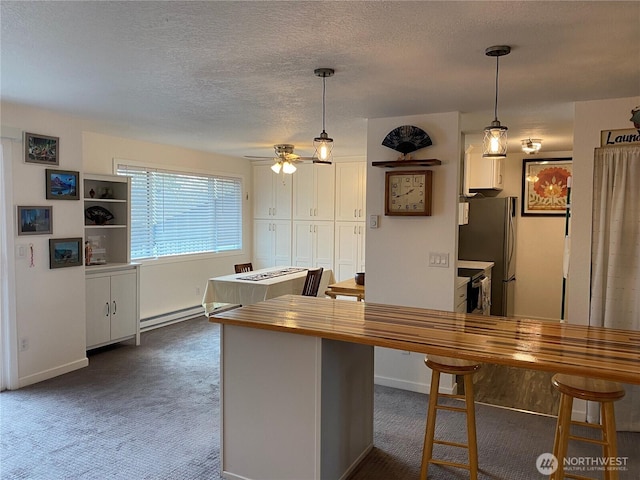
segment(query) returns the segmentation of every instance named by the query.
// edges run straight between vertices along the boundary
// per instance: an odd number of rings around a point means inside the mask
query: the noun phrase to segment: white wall
[[[600,146],[600,130],[634,128],[630,120],[632,108],[640,105],[640,96],[626,98],[580,102],[575,103],[574,136],[574,149],[572,203],[571,246],[571,255],[568,284],[568,319],[571,323],[587,325],[589,320],[590,296],[590,282],[592,202],[592,193],[594,150]]]
[[[142,262],[140,285],[140,318],[144,319],[195,306],[200,305],[207,279],[211,277],[233,273],[233,265],[250,261],[252,248],[251,175],[251,166],[249,160],[212,154],[176,147],[110,136],[93,132],[83,132],[83,170],[88,173],[113,174],[113,159],[116,158],[157,165],[168,169],[239,175],[243,177],[244,198],[243,217],[243,252],[239,254],[227,254],[189,257],[167,260],[147,260]]]
[[[23,246],[27,252],[26,257],[15,257],[15,303],[17,340],[26,339],[29,349],[17,352],[17,384],[10,384],[9,388],[16,388],[40,381],[88,365],[85,350],[85,331],[84,268],[80,266],[49,270],[49,238],[83,237],[83,206],[81,201],[57,200],[45,200],[45,165],[28,164],[23,162],[23,147],[21,137],[10,140],[12,144],[12,158],[4,161],[11,161],[13,181],[13,216],[17,206],[52,205],[53,235],[14,236],[16,248]],[[80,121],[48,111],[2,103],[2,132],[24,131],[59,137],[59,166],[54,168],[77,171],[82,171],[82,139]],[[30,245],[33,246],[33,266],[30,266]],[[15,218],[8,220],[12,230],[16,222]]]
[[[367,147],[367,215],[380,215],[379,229],[367,229],[366,245],[367,271],[367,301],[372,302],[421,307],[453,311],[454,307],[457,249],[457,210],[460,169],[461,142],[459,113],[449,113],[375,119],[368,120]],[[436,158],[442,161],[442,165],[433,167],[433,200],[432,217],[402,217],[384,216],[385,169],[371,166],[371,161],[395,160],[398,153],[380,144],[390,130],[403,125],[414,125],[427,131],[434,145],[415,153],[416,158]],[[378,383],[419,391],[427,391],[430,375],[423,362],[424,355],[376,348],[376,379]],[[449,268],[428,267],[428,252],[449,253]]]
[[[49,270],[49,238],[80,237],[84,236],[83,205],[81,201],[45,200],[45,165],[24,164],[21,131],[60,137],[60,169],[92,173],[111,174],[113,157],[161,165],[169,169],[187,169],[212,173],[225,173],[243,176],[245,190],[243,216],[243,252],[239,254],[200,256],[182,260],[145,262],[141,269],[141,318],[164,314],[172,311],[200,305],[206,281],[210,277],[233,272],[233,264],[250,260],[252,247],[251,214],[249,191],[251,187],[251,173],[249,160],[227,157],[180,148],[114,137],[86,131],[88,123],[80,119],[40,109],[2,102],[2,130],[3,142],[11,142],[12,158],[3,160],[11,162],[13,193],[11,210],[15,216],[16,206],[53,205],[53,235],[15,236],[15,218],[5,219],[12,233],[16,248],[23,246],[29,253],[29,245],[33,244],[34,266],[30,267],[29,255],[15,258],[15,318],[16,338],[13,343],[27,339],[28,349],[17,352],[17,373],[11,377],[9,388],[18,388],[86,366],[85,276],[83,266]]]

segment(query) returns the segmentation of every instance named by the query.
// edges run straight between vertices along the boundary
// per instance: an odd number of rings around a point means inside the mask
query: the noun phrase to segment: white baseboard
[[[20,377],[18,380],[18,388],[20,388],[46,380],[88,366],[89,362],[87,357],[53,368],[24,377]]]
[[[395,378],[386,377],[375,375],[374,378],[374,383],[380,385],[418,393],[429,394],[430,390],[430,384],[414,382]],[[456,391],[456,385],[454,385],[450,388],[446,388],[441,385],[439,388],[439,393],[452,394]]]

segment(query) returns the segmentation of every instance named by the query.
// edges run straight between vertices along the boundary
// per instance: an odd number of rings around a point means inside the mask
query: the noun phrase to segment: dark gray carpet
[[[161,479],[174,480],[219,479],[219,416],[218,327],[202,317],[142,334],[142,346],[119,345],[91,354],[89,367],[17,391],[1,392],[0,397],[1,456],[0,479]],[[384,387],[375,387],[375,448],[354,473],[350,480],[418,479],[428,396]],[[552,449],[555,419],[478,405],[477,418],[481,480],[543,479],[534,466],[537,456]],[[640,479],[640,435],[619,432],[619,455],[629,457],[628,470],[621,473],[620,479]],[[442,411],[438,417],[438,435],[458,433],[461,440],[465,434],[463,415]],[[468,478],[465,471],[431,466],[430,479],[449,480]],[[598,450],[587,446],[571,450],[570,455],[601,456]],[[447,458],[465,460],[464,454],[446,451]]]

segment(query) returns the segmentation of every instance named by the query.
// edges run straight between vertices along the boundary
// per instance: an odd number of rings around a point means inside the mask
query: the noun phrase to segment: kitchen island
[[[448,312],[398,306],[287,295],[212,316],[210,320],[221,324],[222,475],[230,479],[341,479],[347,476],[373,446],[373,347],[377,346],[547,371],[590,376],[628,383],[640,383],[640,332]]]

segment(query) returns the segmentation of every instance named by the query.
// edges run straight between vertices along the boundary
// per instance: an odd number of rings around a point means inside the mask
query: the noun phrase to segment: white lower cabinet
[[[139,282],[138,265],[119,268],[104,268],[94,269],[86,272],[86,317],[87,322],[86,337],[87,349],[93,348],[133,338],[138,346],[140,341],[139,322],[139,301],[138,288]]]
[[[266,219],[262,220],[254,220],[254,254],[252,260],[254,269],[259,269],[277,266],[284,266],[291,265],[291,221],[283,220],[275,220]]]
[[[313,268],[322,267],[326,269],[333,269],[334,239],[334,223],[330,221],[316,222],[295,221],[293,232],[293,264],[300,267]]]
[[[350,278],[354,278],[356,272],[365,272],[365,238],[366,226],[365,222],[336,222],[335,243],[335,273],[336,281],[342,281]]]

